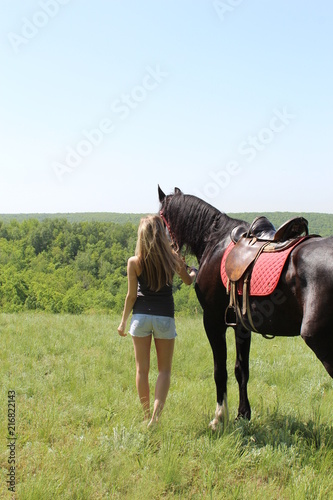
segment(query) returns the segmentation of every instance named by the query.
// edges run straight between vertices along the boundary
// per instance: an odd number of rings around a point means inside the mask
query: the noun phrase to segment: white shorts
[[[177,335],[175,325],[175,319],[171,317],[165,316],[161,316],[142,314],[133,314],[132,316],[129,333],[133,336],[138,337],[145,337],[151,335],[158,339],[174,339]]]

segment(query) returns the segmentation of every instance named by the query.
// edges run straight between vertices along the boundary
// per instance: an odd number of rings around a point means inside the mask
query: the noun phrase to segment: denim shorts
[[[163,316],[152,315],[142,314],[133,314],[132,316],[129,333],[135,337],[145,337],[153,334],[154,338],[161,339],[174,339],[177,335],[175,325],[175,319],[171,317]]]

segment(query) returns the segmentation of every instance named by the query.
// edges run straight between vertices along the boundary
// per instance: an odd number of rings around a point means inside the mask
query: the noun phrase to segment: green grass
[[[1,379],[0,418],[0,498],[12,498],[7,491],[8,456],[7,443],[7,394],[9,390],[16,390],[16,499],[157,499],[161,498],[218,499],[333,499],[333,383],[321,364],[300,338],[266,340],[253,334],[249,390],[252,412],[252,422],[234,421],[238,404],[238,389],[233,373],[235,351],[232,330],[228,331],[228,395],[231,420],[227,428],[216,433],[209,432],[208,425],[216,406],[212,356],[200,318],[177,318],[177,337],[170,393],[159,426],[148,431],[142,422],[141,409],[136,392],[133,348],[130,337],[120,338],[116,331],[119,318],[110,316],[88,316],[1,314],[0,319]],[[151,387],[156,379],[156,356],[152,350]]]

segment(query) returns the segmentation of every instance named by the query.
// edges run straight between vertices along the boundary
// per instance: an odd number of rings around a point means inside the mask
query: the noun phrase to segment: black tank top
[[[133,314],[142,314],[174,317],[174,303],[172,289],[172,285],[166,285],[156,292],[150,289],[141,274],[138,278],[137,298],[133,308]]]

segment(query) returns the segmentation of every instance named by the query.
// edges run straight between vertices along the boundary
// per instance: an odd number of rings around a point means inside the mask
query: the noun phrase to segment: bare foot
[[[147,426],[147,428],[155,428],[158,422],[158,419],[156,419],[152,418],[149,422]]]

